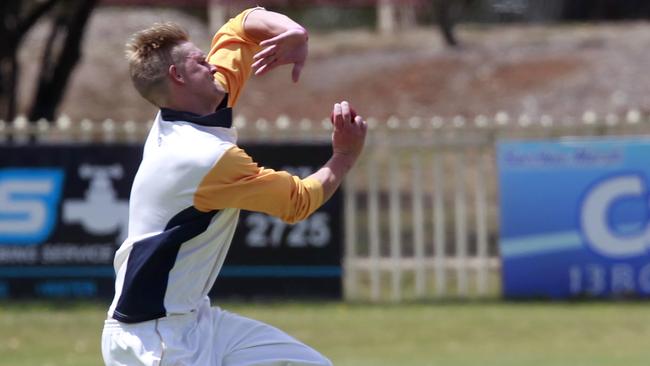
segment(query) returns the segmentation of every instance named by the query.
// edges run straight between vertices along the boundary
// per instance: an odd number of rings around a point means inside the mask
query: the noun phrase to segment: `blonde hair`
[[[150,27],[135,33],[126,45],[126,56],[129,63],[130,75],[135,88],[146,99],[156,106],[161,106],[165,101],[167,91],[166,76],[170,65],[180,61],[183,55],[180,49],[176,46],[189,41],[188,33],[178,25],[170,22],[164,23],[155,23]]]

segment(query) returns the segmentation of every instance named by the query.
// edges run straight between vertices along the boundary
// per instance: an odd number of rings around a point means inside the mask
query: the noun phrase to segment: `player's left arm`
[[[255,55],[252,67],[257,76],[268,72],[280,65],[293,64],[292,77],[294,83],[298,81],[308,53],[308,34],[305,28],[285,15],[260,9],[248,14],[244,23],[244,28],[247,34],[254,38],[262,40],[259,45],[265,49]]]
[[[207,61],[217,67],[217,71],[214,77],[216,82],[220,83],[229,94],[228,103],[228,107],[233,107],[236,103],[247,81],[253,72],[251,67],[254,55],[263,49],[259,46],[260,40],[250,36],[245,32],[244,25],[247,17],[252,13],[258,11],[258,7],[244,11],[231,19],[216,32],[212,40],[210,50],[207,56]]]
[[[294,81],[298,80],[307,55],[307,34],[304,28],[284,15],[266,10],[260,7],[245,10],[222,26],[213,38],[210,51],[207,57],[208,62],[217,66],[216,80],[223,85],[229,94],[229,107],[235,105],[247,81],[254,72],[259,75],[267,72],[280,65],[292,63],[294,67],[292,74]]]

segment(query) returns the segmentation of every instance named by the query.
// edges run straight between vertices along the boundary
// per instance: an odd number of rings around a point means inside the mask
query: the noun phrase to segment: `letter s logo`
[[[49,237],[57,221],[58,205],[62,193],[63,173],[60,169],[39,169],[0,169],[0,244],[19,245],[33,245],[40,244]]]

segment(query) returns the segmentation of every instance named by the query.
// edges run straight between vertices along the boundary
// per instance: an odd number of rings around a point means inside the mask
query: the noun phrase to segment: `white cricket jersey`
[[[227,107],[210,116],[192,116],[188,113],[163,109],[157,116],[145,144],[143,159],[135,178],[130,198],[129,235],[116,254],[114,264],[116,272],[116,294],[108,315],[117,320],[129,323],[149,320],[172,314],[185,313],[195,310],[211,289],[223,263],[236,227],[240,208],[263,212],[279,217],[288,222],[295,222],[305,218],[322,204],[322,187],[318,181],[308,178],[302,180],[287,173],[258,167],[246,153],[236,146],[236,131],[230,127],[231,110]]]
[[[316,179],[303,179],[289,174],[259,167],[236,143],[236,132],[232,127],[232,108],[251,72],[252,57],[260,47],[244,33],[243,22],[250,9],[228,22],[215,35],[208,60],[219,68],[215,77],[230,93],[215,113],[204,116],[162,108],[157,115],[145,144],[143,158],[132,187],[129,214],[129,235],[115,255],[114,266],[116,273],[115,296],[109,310],[109,317],[125,323],[134,323],[195,311],[207,297],[223,264],[236,228],[240,209],[262,212],[278,217],[290,223],[305,219],[323,203],[322,185]]]

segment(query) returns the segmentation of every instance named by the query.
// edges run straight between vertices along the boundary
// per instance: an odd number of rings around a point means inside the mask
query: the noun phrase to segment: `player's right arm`
[[[194,195],[194,206],[201,211],[208,211],[229,208],[236,208],[265,213],[279,218],[287,222],[292,223],[305,219],[333,195],[347,173],[356,161],[362,150],[367,128],[366,122],[359,116],[352,122],[348,104],[344,102],[334,106],[334,131],[332,137],[333,154],[327,163],[316,172],[303,180],[284,172],[260,167],[242,150],[234,145],[227,149],[221,157],[201,181]]]

